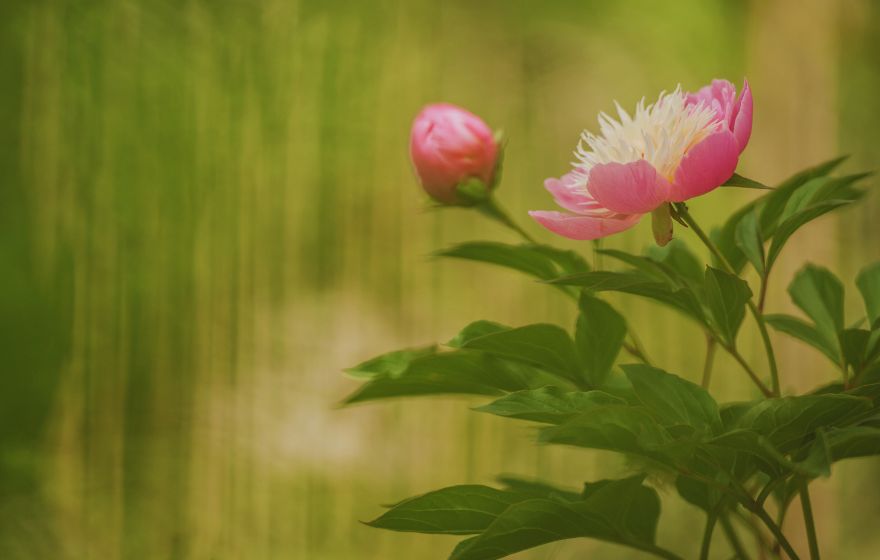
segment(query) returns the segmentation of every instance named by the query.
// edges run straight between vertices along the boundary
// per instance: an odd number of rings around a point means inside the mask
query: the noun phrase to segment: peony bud
[[[463,204],[473,202],[474,198],[459,190],[460,183],[469,191],[482,189],[485,193],[494,186],[499,147],[491,129],[480,118],[464,109],[450,104],[433,104],[424,108],[415,119],[411,130],[410,154],[416,172],[423,188],[434,200],[446,204]]]

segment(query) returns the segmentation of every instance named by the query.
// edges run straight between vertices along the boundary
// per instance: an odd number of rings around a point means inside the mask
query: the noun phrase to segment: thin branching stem
[[[754,302],[753,297],[746,303],[757,324],[765,349],[770,370],[772,390],[771,396],[780,396],[779,379],[775,355],[762,313],[758,309]],[[676,210],[678,214],[693,231],[728,273],[738,276],[735,270],[726,258],[690,214],[685,203],[676,203]]]
[[[799,491],[803,514],[808,540],[810,556],[810,560],[820,560],[817,536],[808,487],[808,483],[805,479],[801,484]]]

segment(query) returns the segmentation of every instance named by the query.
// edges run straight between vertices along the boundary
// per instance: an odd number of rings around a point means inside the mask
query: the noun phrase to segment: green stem
[[[738,362],[765,397],[770,398],[774,396],[774,393],[764,384],[751,367],[738,351],[736,348],[724,345],[725,350]]]
[[[716,510],[711,512],[707,513],[707,517],[703,535],[699,559],[702,560],[708,560],[710,548],[711,546],[712,536],[716,522],[718,519],[718,514]]]
[[[736,557],[742,560],[748,560],[748,555],[743,544],[736,533],[734,528],[730,520],[725,514],[720,517],[720,523],[729,542],[735,553]]]
[[[702,376],[701,386],[705,389],[708,389],[710,381],[716,347],[716,339],[707,333],[706,353]]]
[[[775,355],[769,336],[763,316],[756,306],[752,298],[747,302],[748,307],[756,322],[766,351],[771,376],[772,396],[779,396],[780,392],[779,379]],[[738,276],[735,270],[714,243],[700,227],[688,211],[686,204],[676,202],[675,207],[678,214],[709,250],[728,273]]]
[[[783,533],[780,527],[776,524],[763,507],[755,505],[757,506],[753,511],[771,532],[774,536],[779,544],[791,560],[799,560],[799,557]]]
[[[810,555],[811,560],[820,560],[820,557],[817,538],[815,525],[807,481],[803,480],[799,492],[808,539]]]
[[[497,221],[503,225],[516,232],[526,241],[533,244],[537,244],[537,241],[514,221],[510,216],[498,203],[495,198],[491,196],[483,202],[474,207],[488,217]]]

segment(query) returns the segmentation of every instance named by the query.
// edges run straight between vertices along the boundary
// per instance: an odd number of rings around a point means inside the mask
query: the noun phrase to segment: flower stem
[[[708,560],[713,531],[717,520],[718,520],[718,515],[717,511],[712,511],[707,514],[706,524],[703,535],[699,559],[702,560]]]
[[[721,515],[720,520],[721,525],[728,540],[735,553],[736,558],[743,560],[748,560],[748,556],[745,549],[730,520],[726,515]]]
[[[757,324],[765,349],[770,370],[772,390],[771,396],[779,396],[780,392],[779,379],[775,355],[769,336],[763,316],[754,303],[753,299],[749,299],[747,305]],[[729,273],[738,276],[735,270],[714,243],[691,216],[686,205],[680,202],[675,204],[677,213],[717,259],[724,269]]]
[[[498,203],[495,198],[490,196],[483,202],[474,207],[488,217],[495,220],[503,225],[516,232],[528,243],[537,244],[537,241],[514,221],[510,216]]]
[[[714,337],[707,333],[706,342],[706,352],[704,366],[703,368],[701,385],[703,389],[708,389],[714,362],[714,357],[716,349],[716,341]]]
[[[805,479],[801,485],[799,491],[805,525],[808,538],[810,556],[811,560],[820,560],[820,557],[817,538],[815,525],[807,482]]]

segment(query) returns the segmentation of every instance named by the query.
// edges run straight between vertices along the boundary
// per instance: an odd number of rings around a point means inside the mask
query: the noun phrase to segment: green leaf
[[[735,173],[721,186],[730,187],[735,187],[755,189],[766,190],[773,190],[773,189],[759,182],[742,176]]]
[[[434,491],[402,501],[394,506],[378,518],[365,524],[373,527],[397,531],[456,535],[475,534],[486,530],[506,509],[515,504],[532,498],[530,495],[508,490],[502,490],[480,485],[458,485]]]
[[[583,385],[575,346],[569,335],[564,329],[552,324],[536,324],[497,332],[470,339],[463,344],[464,348],[479,350],[495,355],[533,365],[577,383]]]
[[[670,458],[661,448],[673,441],[668,433],[644,407],[617,405],[607,405],[594,408],[557,426],[542,429],[539,438],[540,442],[568,445],[579,447],[614,451],[636,455],[666,464],[670,464]]]
[[[544,387],[536,389],[518,391],[504,396],[488,404],[475,408],[477,411],[490,413],[500,416],[533,421],[552,424],[558,424],[598,406],[613,404],[626,404],[622,399],[600,391],[566,391],[557,387]]]
[[[611,249],[602,249],[597,252],[625,263],[626,263],[653,280],[667,284],[671,287],[675,287],[680,284],[677,280],[675,272],[668,267],[654,259],[648,257],[635,255],[623,251]]]
[[[571,251],[560,250],[549,246],[533,244],[514,245],[497,242],[467,242],[438,251],[433,255],[483,262],[517,270],[543,280],[548,280],[562,275],[588,271],[589,267],[582,257]]]
[[[627,331],[626,323],[622,316],[607,303],[597,298],[586,291],[582,291],[579,302],[580,313],[577,321],[575,338],[577,351],[588,382],[593,387],[603,386],[623,344]]]
[[[765,321],[775,329],[800,340],[815,348],[821,352],[826,356],[837,366],[841,363],[838,346],[833,340],[828,340],[817,330],[815,326],[793,316],[784,314],[769,314],[764,316]]]
[[[414,359],[433,354],[436,352],[436,346],[427,346],[427,347],[411,349],[405,349],[386,353],[361,363],[351,368],[344,370],[351,376],[357,378],[370,378],[380,375],[386,375],[392,377],[396,377],[402,374],[404,371]]]
[[[464,347],[467,343],[473,339],[487,335],[510,330],[510,327],[495,322],[484,320],[480,320],[471,323],[465,327],[452,339],[447,344],[449,347],[460,348]]]
[[[625,545],[642,550],[656,550],[654,543],[661,502],[655,491],[642,485],[640,476],[604,484],[580,502],[572,503],[540,498],[518,503],[507,509],[480,535],[459,543],[449,560],[493,560],[550,542],[580,537],[593,538]]]
[[[737,226],[735,232],[735,240],[738,247],[759,273],[764,273],[764,241],[760,229],[760,224],[757,211],[752,211],[744,216]]]
[[[750,298],[752,293],[747,283],[741,279],[726,272],[710,267],[706,267],[705,280],[706,299],[712,321],[723,341],[730,346],[735,346],[736,336],[744,318],[746,305]]]
[[[856,279],[856,283],[864,301],[868,318],[872,329],[880,328],[880,260],[863,268],[859,273]]]
[[[719,228],[712,231],[710,236],[716,246],[735,271],[739,273],[745,265],[747,261],[746,257],[742,251],[737,245],[736,240],[736,231],[741,220],[747,215],[752,212],[766,196],[743,206],[730,215],[725,223]],[[713,256],[713,261],[717,266],[721,266],[718,260]],[[761,231],[766,233],[766,231],[762,226]],[[774,195],[776,191],[769,194]]]
[[[770,270],[788,239],[802,226],[835,209],[850,203],[851,201],[829,200],[821,202],[802,210],[788,218],[780,224],[774,233],[772,239],[767,255],[766,264],[766,269]]]
[[[505,366],[501,361],[477,352],[457,351],[425,356],[413,360],[403,372],[395,376],[384,374],[374,376],[343,402],[347,404],[394,397],[446,394],[498,395],[504,392],[520,390],[530,388],[530,380],[522,373]]]
[[[806,457],[796,464],[802,470],[807,471],[810,475],[815,477],[820,476],[827,477],[831,475],[831,466],[833,459],[830,444],[824,430],[820,428],[816,432],[814,441],[810,446]]]
[[[809,264],[798,272],[789,286],[788,291],[793,302],[809,317],[814,321],[816,328],[825,340],[837,347],[838,333],[844,329],[844,286],[837,277],[827,269]]]
[[[805,438],[812,436],[817,429],[843,426],[856,420],[872,408],[871,399],[843,394],[830,394],[807,395],[763,400],[756,403],[738,419],[738,427],[754,431],[764,436],[783,453],[791,452],[800,446]]]
[[[742,463],[744,455],[751,459],[761,471],[767,474],[772,478],[781,477],[793,472],[803,476],[814,477],[822,475],[824,471],[820,468],[816,470],[813,463],[795,463],[790,460],[766,437],[752,430],[746,429],[737,429],[722,434],[701,446],[716,460],[716,469],[730,469],[736,463]],[[740,455],[732,457],[726,454],[730,452]]]
[[[656,281],[640,272],[623,272],[595,271],[553,279],[550,283],[583,287],[594,292],[611,291],[622,292],[649,298],[672,307],[694,318],[700,322],[705,323],[703,311],[699,302],[693,291],[687,288],[672,289],[665,283]]]
[[[717,403],[704,389],[691,382],[657,368],[642,364],[629,364],[621,366],[632,385],[635,393],[640,402],[665,426],[688,426],[701,433],[708,434],[719,431],[721,427],[721,419]]]

